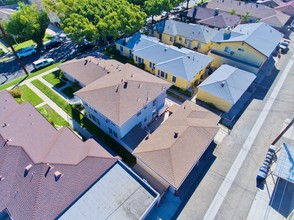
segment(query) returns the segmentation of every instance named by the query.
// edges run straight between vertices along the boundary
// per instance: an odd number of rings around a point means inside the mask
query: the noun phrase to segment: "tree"
[[[6,28],[7,33],[21,37],[27,39],[32,39],[37,45],[39,49],[43,44],[43,39],[45,35],[45,32],[50,22],[47,13],[43,11],[39,11],[36,5],[35,4],[31,5],[27,5],[21,4],[19,10],[15,13],[11,15],[10,19],[6,22],[4,24],[5,30]]]
[[[169,11],[172,7],[170,0],[146,0],[144,6],[145,9],[147,14],[150,16],[152,16],[152,24],[153,22],[153,18],[156,14],[157,15],[161,14],[162,11]]]
[[[242,16],[242,19],[241,17],[242,22],[246,23],[247,22],[249,21],[251,14],[250,16],[250,12],[246,12],[246,14]]]
[[[146,13],[141,10],[140,6],[129,3],[127,0],[81,0],[77,1],[73,0],[43,0],[43,4],[47,10],[50,10],[57,13],[61,21],[61,26],[64,30],[72,39],[78,43],[80,43],[85,39],[94,43],[98,41],[102,38],[106,42],[106,36],[111,35],[115,39],[121,36],[128,36],[136,32],[142,28],[145,23],[146,17]]]

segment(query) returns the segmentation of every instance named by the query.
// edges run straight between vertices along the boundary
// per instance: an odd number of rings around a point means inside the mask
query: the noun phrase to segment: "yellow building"
[[[149,34],[157,38],[162,42],[169,45],[180,45],[187,48],[194,50],[198,52],[207,54],[211,47],[211,39],[217,34],[217,30],[202,25],[196,24],[189,24],[172,20],[165,20],[152,26],[149,30]]]
[[[212,105],[221,110],[225,112],[229,112],[231,108],[235,105],[245,92],[254,80],[256,78],[255,74],[224,64],[220,67],[207,78],[198,86],[197,99],[202,101],[208,104],[208,105]],[[246,100],[242,99],[242,103],[246,103]]]
[[[266,24],[261,22],[262,23],[256,23],[246,24],[240,25],[233,29],[228,28],[220,30],[216,36],[212,40],[212,48],[208,54],[214,58],[212,65],[213,67],[217,68],[225,63],[254,73],[257,73],[259,70],[271,55],[282,38],[283,36],[282,34],[270,26]]]

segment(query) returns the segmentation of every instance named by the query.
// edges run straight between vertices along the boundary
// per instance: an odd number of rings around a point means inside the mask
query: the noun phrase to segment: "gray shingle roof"
[[[123,45],[128,48],[133,50],[137,50],[148,47],[154,45],[158,42],[159,42],[159,38],[158,40],[157,38],[145,35],[141,35],[141,33],[137,33],[132,36],[127,38],[118,40],[117,43]]]
[[[218,68],[217,70],[198,86],[198,88],[220,98],[228,101],[233,104],[235,104],[251,84],[256,77],[254,74],[225,64]]]
[[[194,40],[205,43],[209,43],[214,36],[216,35],[217,31],[217,30],[210,28],[209,27],[197,24],[189,24],[177,21],[171,20],[165,20],[161,22],[156,24],[149,29],[151,29],[155,30],[160,33],[165,33],[174,36],[178,35],[183,36],[189,40]]]
[[[213,38],[212,42],[245,42],[261,53],[268,57],[269,57],[283,37],[283,34],[273,28],[267,24],[262,22],[258,23],[254,23],[238,25],[236,28],[232,29],[230,39],[224,39],[224,30],[220,30],[217,35]]]

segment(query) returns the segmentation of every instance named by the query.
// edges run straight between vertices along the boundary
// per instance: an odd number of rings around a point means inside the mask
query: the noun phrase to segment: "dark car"
[[[50,49],[58,47],[60,44],[61,46],[61,41],[59,41],[54,39],[44,44],[44,48],[47,50],[51,50]]]

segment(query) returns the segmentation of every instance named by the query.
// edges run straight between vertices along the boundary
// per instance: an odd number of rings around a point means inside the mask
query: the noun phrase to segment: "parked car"
[[[167,17],[168,13],[165,11],[164,10],[161,14],[161,17]]]
[[[58,47],[60,45],[61,45],[62,42],[58,40],[54,39],[44,44],[44,48],[47,50],[51,50],[50,49]]]
[[[19,58],[23,58],[31,55],[36,53],[37,52],[35,48],[32,46],[30,47],[24,48],[18,51],[17,50],[17,54]]]
[[[34,70],[37,70],[45,67],[50,65],[54,63],[54,60],[51,58],[48,58],[44,59],[40,59],[36,61],[35,61],[32,63]]]

